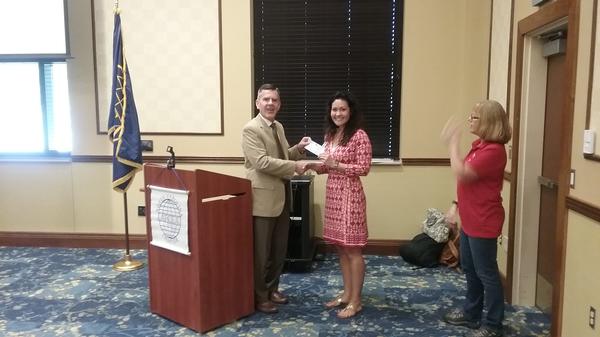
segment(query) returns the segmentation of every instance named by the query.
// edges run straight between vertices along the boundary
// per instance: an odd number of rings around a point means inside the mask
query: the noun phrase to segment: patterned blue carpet
[[[0,336],[103,336],[126,337],[170,336],[199,336],[195,332],[149,312],[147,268],[125,273],[112,271],[112,265],[122,257],[123,250],[96,249],[15,248],[0,247]],[[444,268],[415,270],[398,257],[367,256],[367,273],[365,281],[363,311],[354,318],[346,320],[337,319],[334,310],[326,310],[321,304],[339,291],[341,282],[336,257],[328,255],[316,262],[311,273],[288,273],[283,276],[281,288],[290,298],[291,303],[281,307],[277,315],[255,314],[207,333],[207,336],[416,336],[434,337],[461,336],[468,330],[464,328],[449,326],[439,320],[445,311],[460,304],[465,286],[464,277],[456,271]],[[535,308],[506,306],[505,336],[549,336],[550,321]],[[146,251],[133,251],[134,258],[146,261]]]

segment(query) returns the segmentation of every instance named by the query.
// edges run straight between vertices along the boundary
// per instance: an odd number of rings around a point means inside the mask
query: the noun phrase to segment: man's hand
[[[296,161],[295,164],[295,172],[300,175],[301,175],[306,171],[307,167],[307,162],[303,161]]]
[[[302,151],[304,151],[304,148],[311,142],[311,138],[309,137],[303,137],[297,145],[297,148]]]

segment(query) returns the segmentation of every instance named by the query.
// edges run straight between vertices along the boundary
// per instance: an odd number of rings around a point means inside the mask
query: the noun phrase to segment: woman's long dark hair
[[[341,91],[338,91],[328,100],[325,118],[325,141],[332,141],[338,129],[338,127],[333,121],[331,117],[331,110],[333,102],[338,99],[344,100],[348,104],[350,116],[348,121],[345,125],[342,138],[340,141],[340,145],[346,145],[357,130],[363,127],[363,118],[362,114],[358,108],[358,103],[350,93]]]

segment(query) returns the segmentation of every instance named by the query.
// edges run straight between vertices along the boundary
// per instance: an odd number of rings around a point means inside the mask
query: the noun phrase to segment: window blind
[[[289,144],[296,144],[305,134],[321,144],[323,139],[327,100],[338,90],[350,91],[357,99],[365,120],[365,127],[373,146],[373,157],[399,159],[400,101],[402,53],[402,32],[403,0],[254,0],[254,66],[255,92],[262,83],[272,83],[279,87],[283,106],[277,117],[284,125]]]

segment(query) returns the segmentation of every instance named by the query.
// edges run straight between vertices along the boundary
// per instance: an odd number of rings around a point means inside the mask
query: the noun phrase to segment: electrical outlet
[[[141,140],[141,145],[143,153],[144,152],[153,152],[153,141],[151,140]]]
[[[589,326],[593,329],[595,329],[596,311],[595,308],[590,306],[589,313]]]
[[[145,216],[145,206],[138,206],[138,216]]]

